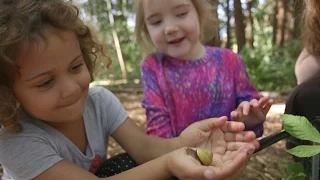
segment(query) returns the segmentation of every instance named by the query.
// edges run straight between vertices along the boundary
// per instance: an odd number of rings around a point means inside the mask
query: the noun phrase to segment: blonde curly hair
[[[102,45],[97,43],[91,31],[80,18],[79,9],[70,3],[63,0],[0,0],[0,85],[0,124],[10,131],[13,132],[19,132],[22,128],[17,119],[18,103],[14,95],[12,88],[15,78],[19,72],[19,67],[15,62],[19,56],[22,56],[22,47],[23,43],[30,43],[40,37],[45,39],[46,31],[51,28],[74,32],[78,39],[85,63],[93,81],[93,73],[95,62],[98,57],[105,57],[110,65],[111,61],[105,52],[105,49]]]

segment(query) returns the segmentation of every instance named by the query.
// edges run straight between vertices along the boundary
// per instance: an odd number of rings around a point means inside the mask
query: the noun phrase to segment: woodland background
[[[218,31],[213,29],[213,32],[217,32],[214,38],[206,39],[206,44],[227,48],[229,48],[240,54],[244,60],[251,79],[257,88],[261,91],[287,91],[291,89],[295,86],[296,82],[294,75],[294,64],[301,50],[301,17],[303,6],[303,0],[209,0],[214,7],[213,14],[220,22],[215,24]],[[113,65],[111,69],[107,69],[101,64],[97,80],[107,83],[126,82],[134,82],[138,83],[140,78],[140,64],[142,60],[141,52],[135,40],[134,29],[134,23],[133,0],[70,0],[80,7],[83,17],[87,23],[95,29],[100,40],[102,42],[109,47],[109,51],[113,61]]]

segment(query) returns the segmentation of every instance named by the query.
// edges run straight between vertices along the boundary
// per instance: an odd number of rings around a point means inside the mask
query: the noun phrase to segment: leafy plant
[[[285,130],[291,135],[299,139],[304,140],[320,143],[320,134],[318,130],[309,122],[307,118],[301,116],[297,116],[285,114],[286,115],[281,115],[281,119],[283,120],[283,125]],[[300,145],[288,150],[287,151],[287,152],[295,156],[303,158],[310,157],[316,155],[320,153],[320,145]],[[297,180],[304,179],[305,176],[303,166],[301,163],[291,163],[293,164],[288,164],[287,168],[289,173],[289,176],[282,179],[286,180]]]
[[[291,135],[299,139],[304,140],[320,143],[320,134],[316,128],[307,120],[307,118],[301,116],[287,115],[282,115],[281,118],[283,121],[284,129]],[[320,153],[320,145],[301,145],[294,148],[287,150],[289,153],[298,157],[310,157]]]
[[[287,166],[287,170],[289,175],[286,177],[282,179],[284,180],[304,180],[306,176],[304,173],[304,169],[303,165],[299,162],[292,162],[294,163],[289,163]]]

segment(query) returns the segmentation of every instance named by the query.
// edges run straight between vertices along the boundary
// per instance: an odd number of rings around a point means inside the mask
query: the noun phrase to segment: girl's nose
[[[179,30],[177,26],[167,26],[165,30],[165,34],[168,35],[173,35],[174,34]]]
[[[61,85],[61,94],[62,98],[67,98],[65,97],[71,96],[79,90],[79,85],[74,79],[70,78],[66,79],[64,81]]]

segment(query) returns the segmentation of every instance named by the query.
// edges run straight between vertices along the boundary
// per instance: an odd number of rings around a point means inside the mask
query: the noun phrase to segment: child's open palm
[[[212,179],[226,179],[226,177],[237,177],[244,169],[249,159],[249,155],[259,146],[257,141],[255,139],[255,134],[252,132],[241,132],[244,128],[243,123],[233,122],[224,122],[225,118],[221,118],[215,121],[218,123],[221,121],[226,123],[218,128],[218,124],[214,127],[208,124],[207,126],[202,122],[203,127],[197,127],[198,131],[204,131],[205,127],[211,131],[208,134],[202,133],[202,138],[205,137],[205,139],[200,143],[199,143],[197,148],[201,148],[210,149],[213,154],[213,161],[210,167],[201,166],[199,162],[185,152],[185,150],[177,150],[176,154],[179,159],[172,158],[171,166],[177,166],[173,169],[179,169],[172,173],[182,179],[199,179],[199,177],[209,179],[215,177]],[[181,136],[185,135],[188,131],[181,134]],[[180,174],[183,177],[179,177]],[[188,157],[181,157],[186,156]]]

